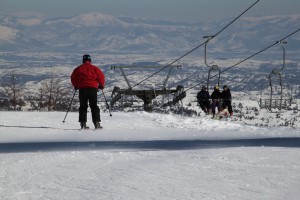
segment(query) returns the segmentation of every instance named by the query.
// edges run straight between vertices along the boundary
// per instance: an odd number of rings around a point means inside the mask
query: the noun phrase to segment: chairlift
[[[217,71],[218,73],[217,85],[220,86],[220,79],[221,71],[219,67],[217,66],[219,65],[211,65],[213,66],[208,65],[207,60],[207,45],[209,41],[213,38],[215,37],[213,36],[203,36],[204,39],[207,39],[205,43],[204,58],[205,64],[210,68],[208,73],[207,82],[207,89],[209,92],[209,87],[211,76],[211,72],[213,71]]]
[[[289,107],[291,104],[292,99],[291,98],[287,99],[283,99],[283,89],[282,72],[285,67],[285,50],[284,45],[288,43],[285,41],[279,41],[276,43],[280,44],[283,51],[283,63],[281,68],[277,69],[273,69],[270,73],[268,77],[269,84],[270,90],[270,98],[268,99],[260,99],[260,106],[261,108],[265,108],[271,111],[273,109],[271,108],[282,110],[280,109],[285,109]],[[276,87],[279,85],[274,85],[274,78],[277,78],[279,81],[280,91],[279,96],[281,97],[277,98],[274,98],[274,87]]]
[[[144,102],[144,110],[147,111],[152,111],[153,106],[152,101],[154,99],[158,96],[161,95],[168,95],[174,93],[178,93],[179,89],[178,88],[174,89],[166,89],[166,85],[170,76],[173,67],[181,67],[178,65],[171,65],[168,73],[166,78],[163,82],[162,88],[160,89],[153,88],[149,89],[141,89],[133,90],[128,78],[123,69],[126,68],[141,68],[145,67],[150,68],[154,68],[158,67],[161,68],[161,66],[113,66],[112,69],[120,69],[121,72],[128,86],[128,89],[122,89],[116,86],[114,88],[111,95],[112,99],[110,103],[111,107],[113,107],[116,102],[122,99],[122,105],[124,105],[123,99],[124,101],[124,95],[132,96],[136,96]],[[181,97],[183,96],[182,94]]]

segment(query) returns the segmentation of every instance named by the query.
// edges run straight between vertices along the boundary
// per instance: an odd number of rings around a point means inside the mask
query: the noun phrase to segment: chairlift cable
[[[218,35],[233,23],[244,14],[249,10],[261,0],[258,0],[254,3],[248,8],[233,20],[227,25],[216,34],[211,38],[213,38],[217,36]]]
[[[220,74],[221,74],[231,69],[248,60],[265,51],[279,43],[295,34],[300,31],[300,28],[296,30],[295,31],[276,42],[261,50],[244,59],[233,65],[221,71]],[[204,83],[206,81],[203,81],[185,90],[185,92],[197,86],[199,86],[199,85]],[[218,74],[214,75],[209,78],[213,78],[217,76]]]
[[[131,88],[135,87],[139,85],[143,82],[149,79],[155,75],[162,71],[168,67],[172,65],[183,58],[188,55],[202,46],[206,43],[206,42],[207,41],[203,42],[186,53],[173,61],[172,62],[168,64],[164,67],[151,75],[137,83],[131,87]],[[261,0],[258,0],[254,3],[239,15],[223,28],[213,36],[212,37],[211,39],[215,38],[218,35],[222,32],[227,28],[239,18],[249,10]]]

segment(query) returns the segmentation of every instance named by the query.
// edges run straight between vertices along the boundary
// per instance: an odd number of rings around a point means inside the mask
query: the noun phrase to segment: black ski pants
[[[200,99],[202,100],[198,101],[199,104],[201,109],[206,113],[208,113],[211,108],[210,102],[209,99]]]
[[[225,109],[227,106],[229,113],[233,113],[232,105],[231,104],[231,100],[223,100],[222,108]]]
[[[88,102],[91,109],[93,123],[100,122],[100,110],[97,104],[97,93],[98,89],[96,88],[81,88],[83,89],[79,89],[79,98],[80,102],[79,113],[79,122],[87,122],[87,114]]]

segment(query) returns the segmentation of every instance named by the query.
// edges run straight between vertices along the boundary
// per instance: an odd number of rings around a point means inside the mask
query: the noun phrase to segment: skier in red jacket
[[[97,104],[97,95],[98,89],[104,89],[105,81],[105,77],[102,71],[97,67],[91,64],[91,59],[90,55],[83,55],[82,64],[76,68],[74,70],[71,76],[71,81],[73,86],[75,90],[79,89],[79,98],[80,102],[79,113],[79,121],[82,129],[86,129],[90,128],[86,125],[87,119],[87,114],[88,102],[91,109],[92,117],[93,122],[96,129],[102,128],[100,124],[101,121],[100,116],[100,110]]]

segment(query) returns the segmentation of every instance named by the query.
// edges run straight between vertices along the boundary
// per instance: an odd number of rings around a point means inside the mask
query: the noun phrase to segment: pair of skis
[[[89,129],[91,128],[87,126],[87,127],[82,128],[79,130],[91,130],[93,129]],[[100,130],[104,128],[101,126],[96,128],[94,129],[96,130]]]

